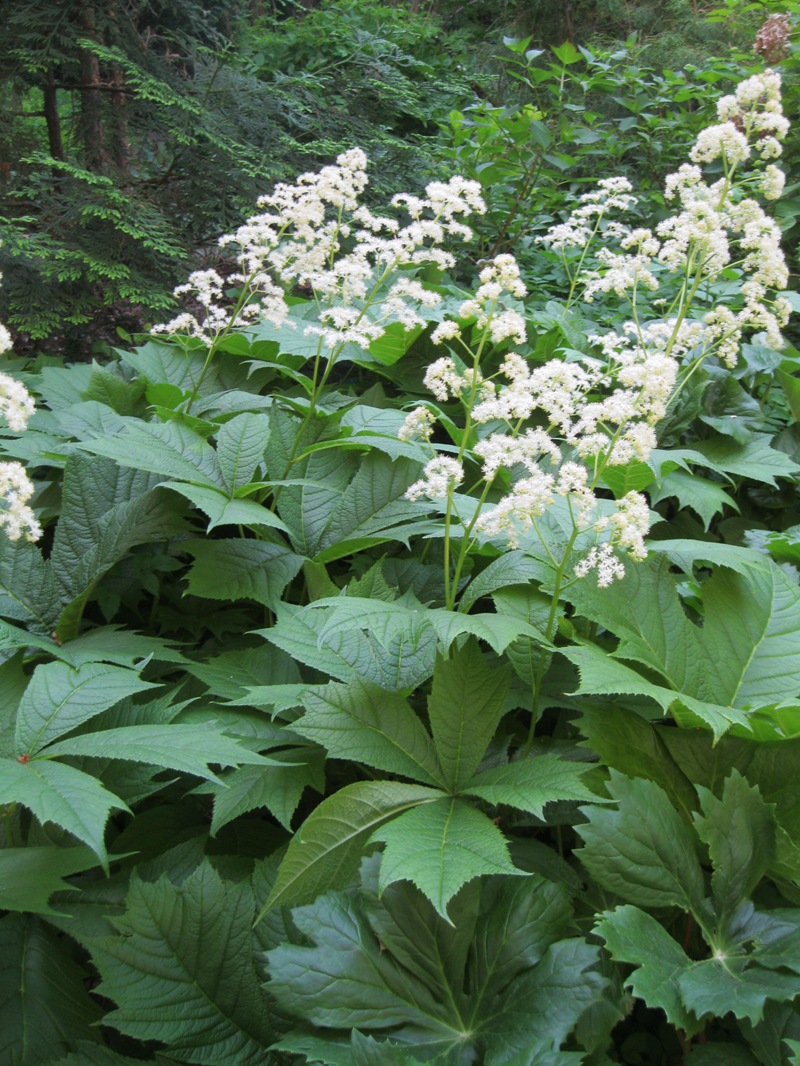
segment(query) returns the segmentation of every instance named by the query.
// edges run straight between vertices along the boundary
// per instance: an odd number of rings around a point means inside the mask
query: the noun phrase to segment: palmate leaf
[[[152,884],[132,878],[125,916],[113,920],[121,935],[90,941],[90,951],[103,979],[99,991],[118,1005],[106,1018],[109,1024],[140,1040],[163,1042],[178,1059],[207,1066],[258,1066],[265,1061],[267,1047],[272,1040],[267,1003],[260,991],[254,960],[253,922],[254,901],[248,884],[222,882],[209,863],[203,862],[178,888],[164,877]]]
[[[89,846],[65,847],[42,845],[22,847],[6,847],[0,850],[0,909],[34,913],[54,913],[54,909],[49,906],[49,900],[54,892],[72,887],[62,878],[97,866],[97,857]]]
[[[321,803],[305,821],[290,843],[280,868],[276,882],[261,914],[279,905],[294,905],[314,898],[322,891],[345,884],[356,870],[364,847],[373,832],[385,822],[417,805],[431,803],[442,798],[442,792],[425,786],[386,781],[365,781],[347,785]]]
[[[111,707],[122,699],[158,686],[142,680],[136,671],[102,663],[88,662],[74,669],[63,663],[48,663],[37,667],[19,705],[16,728],[16,742],[19,754],[33,755],[48,744]]]
[[[76,1048],[80,1042],[98,1040],[99,1032],[95,1027],[101,1017],[101,1011],[85,990],[83,973],[71,956],[67,942],[38,918],[12,914],[0,920],[0,1061],[18,1066],[41,1066],[49,1060],[59,1058]]]
[[[374,832],[369,840],[384,843],[379,879],[380,892],[396,881],[409,880],[431,901],[438,914],[448,922],[447,904],[465,883],[483,875],[496,874],[527,876],[525,872],[515,867],[510,858],[505,837],[489,818],[475,808],[450,796],[405,812]]]
[[[377,856],[363,863],[363,893],[330,893],[293,913],[296,924],[307,939],[306,944],[283,944],[269,952],[270,990],[284,1010],[305,1021],[305,1028],[277,1046],[302,1049],[304,1040],[313,1048],[323,1035],[338,1049],[354,1027],[380,1044],[389,1064],[432,1060],[450,1066],[466,1062],[509,1062],[526,1048],[538,1048],[519,1063],[545,1063],[571,1029],[578,1015],[597,998],[604,981],[592,968],[598,959],[597,949],[575,941],[560,941],[572,913],[565,889],[539,878],[491,878],[465,888],[452,902],[454,926],[447,924],[418,892],[408,884],[391,885],[377,898]],[[331,1056],[332,1063],[358,1061]],[[382,1042],[389,1036],[396,1048]]]

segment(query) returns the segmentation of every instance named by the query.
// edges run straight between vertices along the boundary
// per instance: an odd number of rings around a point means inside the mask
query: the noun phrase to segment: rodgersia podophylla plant
[[[34,492],[34,487],[20,462],[5,461],[0,463],[0,499],[4,505],[0,513],[0,526],[10,540],[17,540],[23,537],[30,541],[36,541],[42,534],[41,527],[28,503]],[[33,400],[23,385],[8,374],[0,372],[0,414],[15,433],[24,431],[34,411]],[[0,356],[11,350],[12,342],[8,330],[0,323]]]
[[[667,178],[665,196],[678,210],[653,228],[625,225],[608,217],[614,211],[629,211],[637,204],[626,178],[608,178],[584,196],[566,221],[553,227],[543,241],[561,257],[572,285],[566,306],[581,292],[585,303],[597,303],[601,323],[629,313],[623,327],[589,336],[597,354],[581,356],[576,352],[533,366],[521,353],[507,351],[498,365],[492,346],[510,339],[516,346],[525,343],[525,325],[518,302],[526,294],[514,259],[504,254],[485,267],[473,299],[464,302],[456,318],[444,321],[433,331],[433,342],[450,344],[451,353],[430,365],[424,382],[438,402],[459,401],[464,409],[464,429],[456,455],[435,455],[407,497],[445,501],[445,581],[448,606],[455,607],[466,555],[481,538],[502,538],[514,548],[530,535],[538,536],[556,571],[552,613],[565,583],[594,573],[601,588],[625,574],[622,558],[644,559],[651,515],[646,497],[632,491],[613,501],[601,498],[604,471],[636,461],[646,462],[657,442],[656,429],[681,383],[709,356],[733,368],[744,332],[763,331],[770,346],[780,349],[791,305],[777,293],[787,285],[787,268],[779,245],[780,231],[758,201],[776,199],[783,186],[783,174],[775,164],[789,125],[781,112],[779,75],[769,70],[740,84],[735,94],[719,100],[719,123],[702,130],[691,152],[691,161]],[[538,522],[559,497],[565,502],[573,530],[559,558],[554,556]],[[410,412],[400,436],[432,439],[438,410],[430,403]],[[479,470],[478,504],[460,516],[458,487],[470,481],[475,465]],[[592,530],[598,539],[575,560],[571,558],[580,533]],[[723,270],[738,279],[737,292],[716,285]],[[717,172],[708,182],[700,165]]]

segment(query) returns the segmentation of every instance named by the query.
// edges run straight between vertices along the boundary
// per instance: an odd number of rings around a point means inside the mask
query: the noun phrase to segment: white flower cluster
[[[191,294],[206,310],[201,319],[186,312],[159,329],[169,333],[185,332],[213,343],[235,318],[244,322],[265,319],[281,327],[289,316],[283,290],[296,286],[311,292],[320,308],[318,322],[306,326],[304,334],[319,336],[322,346],[331,350],[350,342],[366,348],[384,333],[387,320],[399,321],[407,330],[426,323],[417,310],[440,303],[440,296],[409,277],[399,277],[383,292],[380,285],[397,269],[431,263],[445,270],[455,264],[455,258],[440,246],[448,238],[468,239],[472,233],[461,217],[486,211],[478,183],[459,177],[427,185],[425,197],[397,195],[391,203],[405,210],[412,220],[404,227],[396,219],[375,215],[358,201],[367,184],[366,155],[358,147],[339,155],[335,164],[300,176],[295,184],[278,184],[272,193],[259,199],[260,212],[219,243],[235,249],[240,269],[224,282],[215,271],[199,271],[175,295]],[[231,309],[220,302],[225,284],[243,287],[244,297]]]
[[[486,433],[472,449],[470,457],[480,464],[486,490],[502,476],[509,486],[502,497],[475,517],[468,531],[490,537],[503,535],[513,547],[559,497],[566,498],[576,530],[593,530],[600,539],[572,569],[577,578],[593,572],[602,588],[625,574],[619,552],[637,560],[645,558],[651,511],[644,495],[632,491],[615,501],[601,500],[595,492],[602,470],[636,461],[646,462],[657,443],[655,427],[665,417],[683,359],[694,363],[712,352],[727,366],[735,366],[744,329],[762,329],[776,349],[784,343],[780,333],[791,311],[787,300],[768,296],[785,288],[788,278],[778,226],[742,188],[755,187],[766,200],[780,195],[785,176],[772,162],[789,127],[781,113],[779,76],[770,71],[745,82],[719,105],[719,123],[700,133],[688,163],[666,179],[666,199],[679,201],[679,211],[652,230],[628,227],[606,217],[610,209],[626,210],[635,203],[626,178],[604,179],[595,191],[583,195],[567,221],[552,228],[541,240],[564,255],[573,248],[587,303],[602,293],[628,298],[635,313],[620,329],[588,338],[601,349],[603,360],[563,358],[532,366],[518,351],[506,353],[496,373],[485,380],[480,369],[482,343],[472,352],[462,335],[459,321],[444,320],[433,333],[434,343],[456,339],[474,359],[470,370],[446,356],[429,366],[424,382],[438,401],[461,400],[471,427],[487,426]],[[525,342],[525,319],[502,305],[505,294],[521,299],[525,292],[513,257],[503,255],[483,269],[475,296],[460,306],[458,319],[475,318],[484,340]],[[461,462],[437,455],[407,495],[409,499],[446,497],[465,476]],[[740,272],[741,309],[707,303],[691,318],[691,303],[702,282],[713,282],[729,264]],[[643,291],[655,293],[671,273],[673,291],[663,318],[645,322],[635,299]],[[400,436],[431,439],[435,415],[426,407],[409,414]],[[754,147],[760,173],[735,185],[735,169],[750,158]],[[722,160],[723,178],[707,185],[699,164]],[[594,257],[594,269],[582,270],[591,240],[601,232],[605,246]],[[616,240],[619,253],[606,244]]]
[[[475,318],[478,331],[487,331],[493,343],[498,344],[509,338],[518,344],[524,344],[526,339],[526,326],[524,318],[516,309],[505,306],[503,297],[507,295],[519,300],[523,298],[527,291],[521,279],[518,264],[511,254],[501,254],[485,266],[479,274],[479,285],[475,292],[474,297],[462,303],[457,314],[460,320]],[[461,331],[458,321],[444,320],[433,332],[431,340],[436,344],[460,337]]]
[[[433,500],[446,497],[451,488],[460,484],[464,476],[463,466],[457,460],[444,456],[437,456],[424,466],[423,478],[410,486],[405,495],[408,500],[415,501],[423,497]]]
[[[17,462],[0,462],[0,496],[6,508],[0,512],[0,525],[10,540],[15,541],[24,536],[27,541],[35,541],[41,537],[43,531],[32,509],[27,505],[35,490],[23,466]]]
[[[24,536],[29,541],[34,541],[42,537],[42,528],[28,503],[35,490],[23,466],[17,462],[0,462],[0,497],[5,509],[0,511],[0,525],[10,540],[17,540]],[[23,432],[35,409],[32,398],[23,385],[6,373],[0,373],[0,412],[11,429],[17,432]],[[13,345],[8,330],[0,323],[0,355],[10,350]]]
[[[580,206],[572,211],[566,222],[551,227],[545,234],[535,239],[540,243],[544,243],[554,250],[561,251],[574,248],[585,248],[598,228],[602,219],[611,210],[627,211],[637,203],[637,199],[632,194],[632,186],[626,178],[619,176],[600,180],[596,189],[582,195],[579,200]]]

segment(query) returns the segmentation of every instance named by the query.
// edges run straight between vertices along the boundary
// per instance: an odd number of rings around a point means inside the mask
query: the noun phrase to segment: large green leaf
[[[304,717],[293,725],[297,732],[324,747],[332,758],[348,759],[437,787],[446,787],[430,738],[423,725],[406,700],[399,695],[357,679],[345,685],[332,682],[323,688],[309,689],[303,695]]]
[[[608,787],[610,795],[618,801],[618,808],[592,807],[581,808],[588,821],[575,827],[585,846],[577,853],[584,865],[599,884],[627,901],[645,907],[677,907],[699,913],[705,895],[703,874],[697,855],[695,837],[690,827],[675,810],[663,790],[652,782],[641,778],[629,779],[612,770]]]
[[[223,488],[224,484],[214,449],[198,434],[185,425],[176,421],[147,423],[132,418],[125,421],[125,431],[114,437],[79,442],[78,447],[93,454],[102,455],[112,459],[121,466],[154,473],[170,479],[191,482]]]
[[[357,868],[363,849],[373,832],[385,822],[414,807],[441,799],[442,792],[428,787],[388,781],[365,781],[349,784],[322,802],[305,821],[289,845],[275,884],[262,913],[278,905],[291,905],[309,900],[332,887],[340,887],[348,881]]]
[[[770,446],[770,438],[764,434],[756,434],[749,440],[743,443],[722,436],[697,443],[693,446],[695,451],[701,454],[710,466],[726,473],[748,478],[774,486],[776,477],[791,477],[797,473],[800,468],[788,455]]]
[[[417,531],[420,520],[426,517],[428,508],[418,503],[413,503],[403,498],[406,491],[419,474],[419,464],[408,459],[399,459],[393,462],[384,455],[374,452],[368,455],[328,516],[325,526],[320,530],[316,555],[322,562],[347,554],[348,545],[372,541],[376,543],[389,539],[399,540],[407,544],[411,533]]]
[[[456,798],[448,797],[407,811],[375,831],[369,840],[384,843],[379,882],[381,891],[396,881],[409,880],[432,902],[438,914],[448,921],[447,904],[464,884],[479,876],[493,874],[527,875],[514,866],[509,856],[507,843],[502,833],[486,815]]]
[[[5,536],[0,541],[0,612],[3,616],[30,624],[41,633],[49,633],[57,621],[61,608],[61,592],[49,560],[45,560],[36,546],[24,540],[11,541]]]
[[[179,527],[167,499],[153,491],[159,480],[158,476],[135,469],[123,468],[111,461],[76,453],[68,458],[62,488],[63,502],[50,559],[53,571],[62,587],[64,600],[71,600],[89,588],[135,545],[171,535]]]
[[[748,967],[745,959],[723,958],[708,959],[695,963],[677,978],[684,1002],[692,1005],[693,1010],[700,1018],[719,1017],[731,1012],[738,1018],[746,1018],[755,1025],[761,1021],[766,1000],[789,1001],[800,993],[800,978],[795,974],[768,971],[758,967]]]
[[[561,941],[571,917],[566,889],[540,878],[490,878],[464,888],[451,902],[452,926],[439,916],[417,890],[405,883],[391,885],[377,898],[376,856],[363,864],[363,893],[330,893],[293,913],[296,924],[307,940],[302,944],[282,944],[269,952],[270,990],[284,1010],[304,1021],[304,1030],[278,1045],[302,1048],[304,1040],[342,1041],[354,1027],[378,1039],[390,1036],[398,1049],[386,1051],[386,1063],[434,1060],[446,1066],[475,1062],[504,1062],[523,1049],[536,1046],[538,1057],[519,1058],[519,1063],[550,1063],[544,1052],[557,1048],[586,1007],[597,1000],[604,980],[591,970],[598,958],[597,950],[579,941]]]
[[[286,530],[285,523],[264,506],[248,499],[231,498],[221,489],[181,482],[173,482],[163,486],[187,498],[209,518],[208,531],[227,525],[240,525],[254,528],[265,527]]]
[[[712,702],[695,699],[685,693],[678,694],[672,689],[653,683],[637,670],[615,659],[606,651],[594,645],[559,649],[579,670],[580,686],[574,694],[646,696],[658,703],[665,712],[671,710],[674,717],[681,721],[690,717],[692,726],[703,723],[711,730],[716,740],[735,725],[745,731],[749,730],[748,716],[746,712]]]
[[[231,495],[238,489],[250,482],[263,459],[270,433],[270,421],[267,415],[247,412],[238,415],[221,426],[217,433],[217,457],[226,488]]]
[[[401,600],[388,601],[353,595],[325,598],[309,604],[307,609],[308,613],[324,612],[324,621],[318,623],[320,641],[329,642],[334,634],[345,633],[355,629],[368,630],[385,647],[402,635],[418,632],[421,626],[432,626],[442,646],[446,651],[461,635],[470,634],[487,642],[499,655],[515,640],[523,634],[547,645],[542,634],[524,618],[493,613],[470,615],[441,608],[427,608],[408,593]]]
[[[598,708],[584,708],[580,722],[580,731],[587,739],[587,745],[600,757],[604,764],[630,777],[645,777],[659,785],[686,818],[698,807],[697,795],[690,781],[670,755],[663,739],[663,731],[636,713],[608,706]]]
[[[690,1035],[702,1027],[695,1016],[683,1001],[677,978],[691,966],[692,962],[680,946],[656,919],[634,906],[624,905],[604,913],[595,927],[596,932],[605,939],[607,949],[614,960],[635,965],[635,969],[626,982],[631,991],[653,1009],[662,1009],[670,1022]]]
[[[488,1030],[486,1066],[534,1066],[576,1066],[584,1056],[559,1054],[558,1050],[585,1011],[598,1001],[606,980],[596,971],[599,953],[597,948],[581,939],[564,939],[553,944],[536,967],[520,977],[513,987],[513,992],[505,1010],[496,1017]]]
[[[316,748],[284,748],[270,755],[271,766],[267,772],[260,766],[244,766],[221,775],[221,783],[202,786],[198,791],[214,794],[214,811],[210,831],[214,836],[227,824],[246,812],[266,806],[287,831],[305,789],[309,786],[319,792],[324,791],[324,754]]]
[[[356,625],[338,629],[325,636],[321,635],[320,613],[313,604],[303,609],[284,602],[279,608],[276,625],[259,633],[294,659],[338,680],[347,681],[360,677],[390,691],[411,690],[426,681],[433,672],[437,646],[436,634],[422,613],[406,615],[408,623],[381,641],[370,629]]]
[[[269,607],[276,607],[284,590],[300,570],[303,560],[283,545],[263,541],[235,539],[215,540],[195,539],[182,544],[183,549],[193,556],[195,561],[189,573],[189,592],[199,597],[222,600],[252,599]]]
[[[136,671],[102,663],[89,663],[73,668],[61,663],[44,664],[37,667],[19,705],[16,729],[16,741],[19,754],[33,755],[48,744],[104,711],[125,698],[157,686],[142,680]]]
[[[85,975],[73,959],[66,941],[37,918],[11,914],[0,921],[0,1061],[15,1066],[40,1066],[52,1058],[58,1058],[75,1049],[80,1041],[96,1041],[100,1033],[95,1027],[101,1016],[101,1011],[88,995],[84,986]]]
[[[740,903],[748,899],[765,873],[774,864],[776,849],[774,808],[764,802],[757,788],[750,785],[735,769],[724,783],[722,797],[718,799],[707,789],[699,788],[703,815],[695,815],[695,827],[700,837],[708,846],[714,869],[711,884],[718,916],[732,915]]]
[[[305,484],[285,484],[280,487],[278,495],[278,513],[288,526],[294,548],[299,554],[312,557],[320,550],[322,539],[333,515],[339,507],[342,496],[359,466],[359,458],[353,453],[334,448],[314,453],[298,462],[301,449],[296,438],[299,426],[284,413],[276,411],[272,417],[272,431],[267,452],[270,477],[275,480],[290,476],[294,479],[304,479]],[[302,442],[306,447],[316,443],[317,439],[330,440],[337,436],[335,427],[329,427],[319,420],[306,427],[306,434]]]
[[[266,1060],[266,1048],[272,1040],[268,1007],[260,989],[254,961],[253,921],[254,901],[248,884],[224,882],[205,861],[178,888],[165,877],[151,884],[133,877],[124,916],[113,920],[121,935],[92,941],[91,952],[102,978],[100,992],[118,1005],[107,1017],[108,1023],[139,1040],[163,1042],[179,1060],[211,1066],[259,1066]]]
[[[95,778],[72,767],[46,758],[34,758],[24,764],[13,758],[0,760],[0,804],[19,803],[28,808],[43,823],[52,822],[60,826],[91,847],[103,864],[107,866],[104,838],[104,830],[109,811],[113,808],[127,809],[122,800],[105,789]]]
[[[539,818],[543,818],[543,808],[548,803],[556,801],[599,801],[600,797],[591,792],[581,780],[592,765],[564,760],[553,754],[542,754],[503,765],[493,767],[478,774],[462,786],[461,793],[479,797],[493,805],[506,804],[531,813]]]
[[[746,725],[747,712],[793,698],[800,694],[800,632],[796,625],[800,594],[796,584],[776,566],[749,568],[743,574],[721,568],[703,586],[704,626],[696,626],[684,613],[666,557],[632,567],[628,567],[625,579],[604,590],[577,581],[568,592],[579,612],[621,637],[614,657],[640,663],[663,679],[663,686],[642,678],[639,687],[610,661],[607,665],[586,649],[564,649],[564,653],[581,668],[581,692],[624,692],[650,695],[686,724],[696,724],[696,716],[708,723],[716,734],[726,731],[725,721]],[[672,702],[664,691],[675,693]]]
[[[428,710],[435,749],[448,786],[454,792],[471,779],[483,757],[503,712],[510,678],[509,669],[493,667],[485,660],[476,641],[470,640],[449,659],[440,659],[435,667],[432,692],[428,702]]]
[[[219,778],[210,768],[210,763],[226,765],[254,764],[265,769],[273,765],[272,760],[249,750],[211,724],[188,724],[172,723],[164,725],[131,725],[80,735],[53,743],[46,751],[47,757],[59,755],[127,760],[179,771],[218,782]]]
[[[54,892],[72,887],[62,878],[97,866],[97,857],[90,847],[62,847],[43,845],[22,847],[6,847],[0,850],[0,909],[24,912],[53,913],[48,902]]]
[[[704,529],[708,529],[714,516],[728,507],[739,510],[735,500],[719,483],[681,470],[673,470],[659,479],[656,487],[651,487],[649,494],[651,503],[655,504],[665,499],[676,497],[682,508],[690,507],[699,515],[703,522]]]

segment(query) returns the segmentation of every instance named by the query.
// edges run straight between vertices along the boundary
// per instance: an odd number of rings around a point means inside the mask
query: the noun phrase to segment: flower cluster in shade
[[[31,542],[42,536],[42,529],[28,502],[34,494],[34,487],[22,465],[15,461],[2,461],[0,465],[0,500],[4,506],[0,510],[0,526],[10,540],[17,540],[23,537]],[[10,428],[16,432],[23,432],[35,410],[33,401],[27,390],[21,383],[5,372],[0,372],[0,413]],[[12,342],[8,330],[0,323],[0,356],[11,350]]]
[[[619,552],[639,561],[646,557],[645,539],[651,525],[648,501],[633,491],[614,501],[601,501],[596,489],[603,469],[648,460],[657,443],[656,426],[665,417],[682,365],[713,354],[728,367],[736,366],[743,331],[763,330],[768,343],[779,349],[791,306],[774,292],[784,289],[789,279],[777,226],[752,194],[768,200],[780,195],[785,178],[774,162],[789,126],[781,111],[779,75],[770,71],[747,80],[718,104],[719,123],[700,132],[689,162],[667,178],[665,196],[678,210],[651,230],[608,220],[609,211],[627,211],[637,203],[625,177],[603,179],[594,191],[584,194],[567,220],[552,227],[543,241],[567,260],[574,256],[587,303],[604,294],[628,300],[633,314],[621,327],[589,337],[601,358],[582,357],[573,352],[534,366],[519,352],[507,351],[496,372],[485,379],[480,357],[486,343],[525,343],[525,320],[516,304],[526,293],[513,257],[501,256],[482,270],[474,298],[463,303],[456,317],[442,322],[431,335],[434,343],[450,343],[452,354],[433,361],[423,381],[437,402],[460,401],[479,441],[456,458],[436,454],[407,493],[409,500],[455,498],[456,487],[466,478],[465,459],[479,465],[483,483],[503,491],[470,525],[471,536],[503,537],[515,547],[560,496],[567,501],[575,528],[594,531],[598,541],[573,568],[576,578],[594,573],[601,588],[625,574]],[[702,282],[710,292],[721,271],[732,266],[739,273],[739,291],[733,302],[691,308]],[[431,441],[437,422],[434,403],[410,411],[400,432],[401,438]],[[664,286],[673,299],[660,299],[664,317],[646,319],[639,305]],[[591,269],[585,268],[587,249],[599,234],[604,242]],[[723,176],[708,185],[700,165],[715,164]],[[740,179],[735,171],[750,160],[756,173]],[[475,349],[464,340],[468,324],[480,339]]]
[[[424,197],[397,195],[391,204],[409,217],[404,226],[395,218],[375,214],[358,201],[367,184],[366,155],[356,147],[340,155],[334,164],[300,176],[295,184],[280,184],[259,202],[260,211],[219,243],[235,252],[239,270],[224,280],[215,270],[196,271],[175,295],[192,297],[202,310],[198,315],[186,312],[157,329],[163,332],[189,334],[212,345],[234,320],[239,324],[266,320],[278,326],[291,325],[285,293],[293,289],[313,296],[318,318],[304,327],[305,334],[320,337],[320,352],[328,355],[348,343],[366,349],[385,332],[388,322],[400,322],[406,330],[427,324],[420,311],[434,307],[442,298],[413,278],[417,269],[429,263],[446,270],[456,264],[453,254],[441,247],[447,238],[470,239],[471,231],[462,218],[486,211],[478,183],[459,177],[427,185]],[[238,302],[225,299],[225,288],[238,287],[242,295]]]

